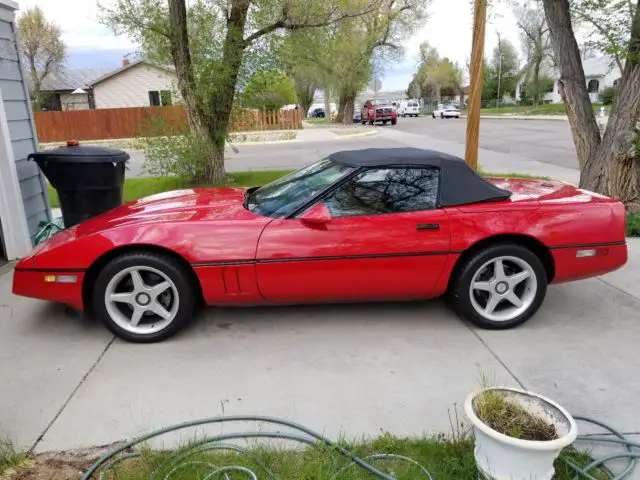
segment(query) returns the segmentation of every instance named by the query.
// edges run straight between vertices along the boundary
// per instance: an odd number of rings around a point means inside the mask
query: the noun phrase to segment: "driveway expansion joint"
[[[53,425],[71,402],[75,395],[80,389],[104,357],[116,339],[114,335],[105,346],[96,360],[90,367],[80,380],[69,396],[67,398],[61,407],[44,429],[35,441],[28,451],[29,455],[33,453],[38,445],[44,438]]]
[[[600,277],[596,277],[597,279],[598,280],[615,289],[621,293],[630,297],[636,300],[640,300],[640,297],[637,296],[625,290],[606,280]]]
[[[491,354],[496,360],[511,376],[518,384],[523,390],[527,390],[524,384],[506,364],[488,344],[484,340],[471,325],[464,321],[466,327],[471,331],[471,332],[479,341]]]

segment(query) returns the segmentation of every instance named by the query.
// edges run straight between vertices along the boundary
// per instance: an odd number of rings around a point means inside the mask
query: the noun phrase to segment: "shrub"
[[[604,89],[602,93],[600,94],[600,98],[601,102],[605,105],[611,105],[613,102],[617,94],[617,88],[612,86]]]
[[[213,156],[214,152],[213,144],[208,136],[190,132],[186,127],[178,131],[175,125],[157,117],[148,120],[141,128],[143,136],[135,142],[135,147],[144,151],[145,155],[144,171],[150,175],[158,177],[170,177],[175,176],[190,180],[196,180],[202,178],[208,163]]]
[[[631,213],[631,212],[627,214],[627,236],[634,237],[640,237],[640,213]]]

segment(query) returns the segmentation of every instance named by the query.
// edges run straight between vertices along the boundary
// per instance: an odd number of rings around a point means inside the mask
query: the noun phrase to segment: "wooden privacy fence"
[[[186,113],[183,106],[167,106],[163,107],[143,107],[35,112],[35,120],[39,142],[65,141],[70,139],[83,140],[92,140],[134,138],[148,136],[179,134],[186,131]],[[302,128],[302,116],[299,110],[264,112],[253,110],[240,110],[232,115],[229,127],[230,132],[265,130],[288,130]]]

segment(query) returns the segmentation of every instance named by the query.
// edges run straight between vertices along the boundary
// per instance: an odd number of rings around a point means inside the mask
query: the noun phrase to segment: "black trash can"
[[[66,146],[30,154],[28,158],[35,161],[53,187],[57,190],[65,228],[71,227],[83,221],[112,209],[122,204],[122,194],[125,177],[125,164],[130,158],[128,154],[121,150],[92,146],[82,146],[76,141],[69,141]]]

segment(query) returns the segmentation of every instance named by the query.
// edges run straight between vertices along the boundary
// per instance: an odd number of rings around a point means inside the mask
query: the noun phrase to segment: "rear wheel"
[[[127,341],[142,343],[148,343],[162,341],[174,335],[190,321],[193,315],[196,303],[195,288],[191,276],[181,264],[172,258],[164,255],[146,252],[126,253],[111,261],[99,274],[94,285],[93,298],[93,306],[99,318],[112,333]]]
[[[397,123],[397,118],[393,118],[392,120],[391,118],[391,123],[392,125],[396,125]]]
[[[487,247],[468,259],[452,282],[449,292],[454,310],[462,317],[483,328],[490,329],[507,329],[520,325],[532,317],[541,305],[546,294],[547,280],[545,268],[539,258],[527,248],[514,244],[501,244]]]

